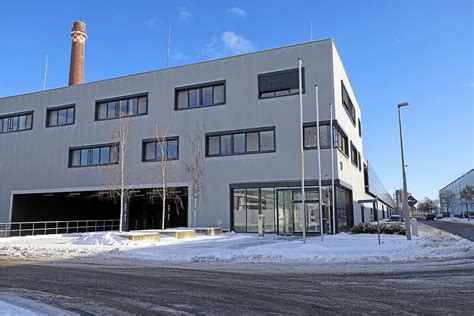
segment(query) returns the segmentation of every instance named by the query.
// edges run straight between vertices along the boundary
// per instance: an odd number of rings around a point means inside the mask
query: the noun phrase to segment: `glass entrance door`
[[[277,190],[278,216],[278,229],[277,233],[280,235],[292,235],[294,232],[294,224],[293,203],[292,190]]]
[[[278,235],[289,235],[302,232],[301,203],[301,191],[296,189],[282,189],[277,191],[278,215]],[[306,214],[306,232],[311,233],[320,233],[320,216],[318,196],[317,191],[313,189],[306,192],[305,210]]]

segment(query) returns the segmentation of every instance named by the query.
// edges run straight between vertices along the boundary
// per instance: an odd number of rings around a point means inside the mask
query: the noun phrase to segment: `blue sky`
[[[283,1],[99,1],[84,0],[75,2],[67,1],[10,1],[2,3],[0,14],[2,42],[0,52],[0,97],[41,90],[45,55],[49,56],[47,89],[67,85],[70,48],[69,31],[74,20],[84,20],[87,24],[89,36],[86,55],[86,82],[162,68],[166,66],[168,28],[172,30],[171,66],[308,41],[310,37],[310,24],[312,20],[314,39],[334,38],[362,109],[365,154],[391,192],[401,186],[400,159],[396,103],[407,100],[412,106],[403,109],[408,183],[409,190],[419,199],[426,196],[435,197],[439,189],[474,166],[474,2],[470,0],[440,1],[433,0]]]

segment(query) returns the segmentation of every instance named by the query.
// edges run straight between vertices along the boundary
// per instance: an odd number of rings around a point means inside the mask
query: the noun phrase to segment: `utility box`
[[[264,237],[265,233],[265,216],[263,214],[259,214],[261,215],[258,215],[258,233],[260,237]]]
[[[410,221],[412,233],[413,235],[418,236],[418,231],[417,220],[416,218],[412,218]]]

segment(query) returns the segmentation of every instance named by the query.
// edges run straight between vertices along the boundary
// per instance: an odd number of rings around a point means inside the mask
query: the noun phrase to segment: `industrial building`
[[[461,192],[467,185],[474,189],[474,169],[470,170],[444,187],[438,191],[440,195],[446,191],[450,191],[454,196],[452,204],[449,207],[449,212],[447,209],[445,201],[442,199],[440,199],[440,207],[443,212],[448,212],[452,213],[457,216],[460,216],[464,214],[468,211],[472,216],[474,213],[474,200],[470,201],[466,208],[466,202],[461,199]]]
[[[345,231],[356,223],[389,217],[395,206],[392,199],[363,154],[363,118],[361,110],[333,40],[327,39],[94,82],[84,82],[84,57],[87,35],[84,22],[75,22],[71,35],[73,40],[69,86],[26,94],[0,98],[0,219],[4,221],[38,221],[119,218],[120,206],[117,200],[106,198],[113,178],[119,172],[121,164],[120,143],[113,134],[126,122],[128,130],[126,162],[129,172],[126,185],[130,192],[130,219],[138,223],[138,228],[154,228],[162,225],[162,204],[152,193],[162,187],[161,164],[167,163],[169,174],[165,185],[176,192],[176,198],[169,199],[166,206],[165,226],[218,226],[238,232],[256,232],[258,214],[265,214],[266,231],[287,235],[301,232],[301,169],[300,134],[304,134],[306,225],[307,233],[320,234],[322,220],[324,233]],[[196,218],[192,210],[192,179],[186,167],[187,162],[197,159],[196,145],[202,146],[202,190],[198,196]],[[300,122],[298,58],[302,60],[303,127]],[[320,141],[322,197],[318,190],[317,136]],[[379,200],[377,213],[371,205],[357,203],[375,197]],[[319,132],[316,126],[316,85],[319,92]],[[323,207],[321,220],[319,208],[320,197]],[[193,139],[200,139],[202,143],[193,145]],[[332,193],[335,203],[333,216]],[[159,140],[166,137],[165,145]]]

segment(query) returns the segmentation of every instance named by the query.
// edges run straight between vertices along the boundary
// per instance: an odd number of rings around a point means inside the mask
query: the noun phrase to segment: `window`
[[[31,130],[32,128],[33,115],[33,111],[29,112],[0,116],[0,133],[6,133],[27,130]]]
[[[143,94],[145,95],[131,96],[118,98],[109,100],[99,101],[96,102],[96,120],[103,120],[116,119],[125,117],[129,117],[142,115],[146,115],[148,111],[148,94]]]
[[[276,97],[283,96],[299,94],[299,72],[298,68],[294,69],[281,71],[262,74],[258,74],[258,83],[259,99],[263,99]],[[304,92],[304,68],[302,68],[302,82],[303,94]]]
[[[344,132],[338,128],[334,130],[335,135],[334,140],[334,146],[338,148],[341,152],[347,156],[349,156],[349,150],[348,139]]]
[[[169,137],[161,140],[157,139],[144,140],[142,147],[142,161],[161,161],[165,160],[167,161],[174,160],[178,160],[179,150],[179,137]]]
[[[316,123],[308,123],[303,127],[304,147],[306,149],[317,149],[317,128]],[[330,130],[330,124],[320,124],[319,128],[320,132],[319,134],[320,140],[319,138],[321,148],[330,148],[331,139]],[[332,129],[337,129],[334,125]]]
[[[359,151],[358,153],[358,163],[359,171],[362,171],[361,156]]]
[[[361,122],[359,118],[358,120],[358,130],[360,138],[362,135],[361,126]]]
[[[275,218],[276,201],[274,188],[248,188],[246,189],[232,189],[233,205],[233,230],[236,232],[258,232],[258,215],[261,214],[265,215],[265,231],[271,233],[276,231]]]
[[[118,164],[119,160],[119,143],[110,144],[98,145],[76,148],[69,148],[69,167],[81,167],[96,166],[105,165]]]
[[[344,107],[349,115],[349,116],[354,124],[355,126],[355,109],[347,91],[341,79],[342,97],[342,102]]]
[[[275,152],[275,127],[269,127],[267,128],[233,131],[226,132],[212,133],[206,135],[206,156],[223,156],[253,153]]]
[[[46,126],[49,127],[68,125],[74,124],[75,118],[75,108],[74,104],[69,106],[58,107],[47,109],[47,122]]]
[[[351,141],[351,160],[352,164],[356,166],[357,168],[359,165],[359,158],[360,156],[357,150]]]
[[[209,83],[178,88],[176,88],[175,93],[175,109],[177,110],[208,106],[225,104],[225,81],[218,81],[220,82]]]

